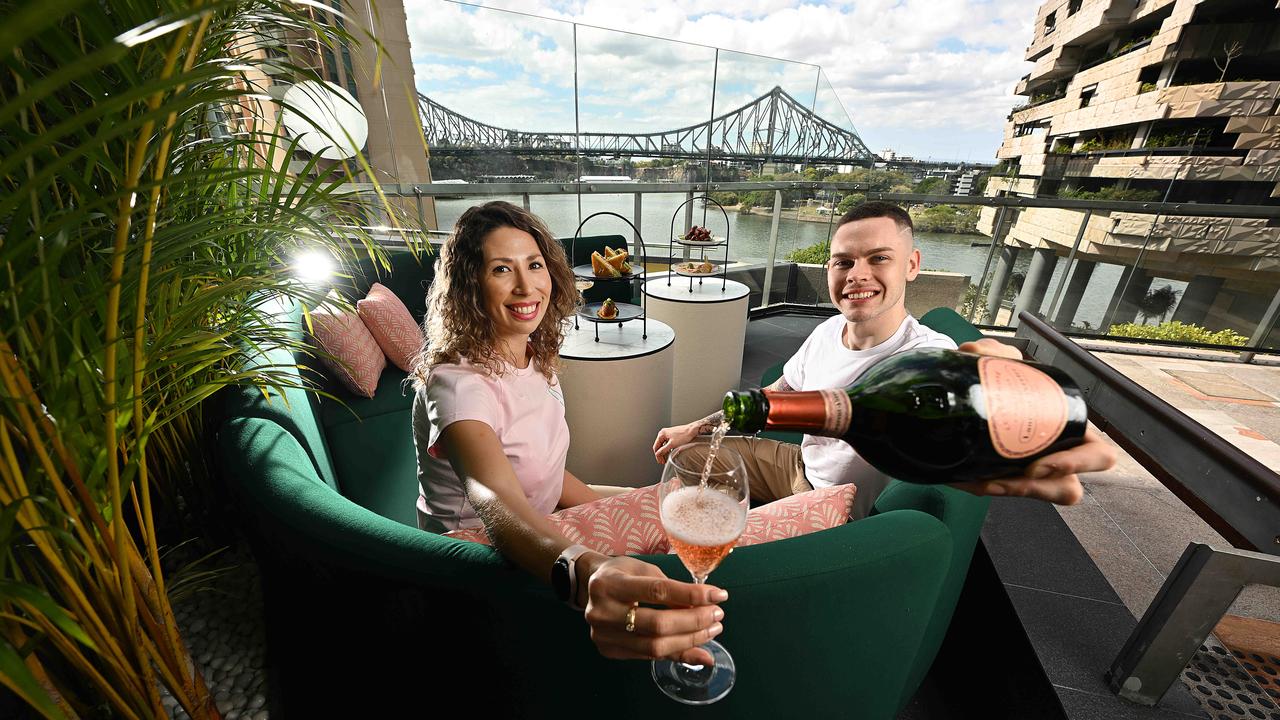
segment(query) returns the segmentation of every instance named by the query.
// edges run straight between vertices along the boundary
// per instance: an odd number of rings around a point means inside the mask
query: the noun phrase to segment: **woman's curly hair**
[[[424,326],[424,343],[413,372],[417,386],[425,385],[432,368],[440,364],[460,362],[463,358],[495,375],[501,375],[510,359],[503,356],[498,348],[494,323],[485,311],[483,294],[484,240],[495,228],[510,227],[529,233],[536,242],[552,281],[552,292],[543,319],[529,340],[534,362],[549,382],[558,368],[558,350],[564,335],[563,320],[575,312],[579,298],[573,273],[564,249],[539,217],[506,201],[492,201],[469,209],[462,214],[442,248],[428,295]]]

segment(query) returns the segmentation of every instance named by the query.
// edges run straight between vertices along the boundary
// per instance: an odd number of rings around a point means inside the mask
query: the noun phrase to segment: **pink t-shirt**
[[[524,370],[509,366],[501,376],[490,376],[485,370],[464,361],[460,364],[439,364],[432,371],[426,386],[417,391],[412,414],[420,490],[417,504],[420,528],[442,532],[481,525],[456,473],[438,445],[441,432],[451,424],[461,420],[475,420],[489,425],[495,432],[532,508],[545,515],[554,512],[562,493],[569,438],[562,391],[556,378],[550,384],[532,362]]]

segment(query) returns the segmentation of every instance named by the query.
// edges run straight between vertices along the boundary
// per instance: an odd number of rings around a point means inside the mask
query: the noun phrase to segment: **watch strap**
[[[576,610],[582,611],[586,609],[577,603],[578,591],[578,580],[576,570],[576,561],[584,554],[591,549],[581,544],[575,544],[567,547],[563,550],[558,558],[558,562],[567,563],[568,581],[568,597],[565,601]]]

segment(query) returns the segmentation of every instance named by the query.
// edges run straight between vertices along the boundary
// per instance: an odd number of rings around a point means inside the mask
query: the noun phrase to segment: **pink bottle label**
[[[1017,459],[1032,456],[1046,449],[1059,437],[1066,425],[1068,417],[1068,406],[1066,397],[1058,383],[1045,373],[1033,367],[1011,359],[982,356],[978,361],[979,376],[985,397],[990,436],[995,450],[1003,457]]]

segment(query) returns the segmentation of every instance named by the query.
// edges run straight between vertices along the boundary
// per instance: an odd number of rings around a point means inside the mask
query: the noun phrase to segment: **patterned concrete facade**
[[[987,194],[1134,200],[1280,206],[1280,6],[1271,0],[1049,0],[1038,8],[1035,35],[1025,55],[1035,66],[1016,88],[1029,101],[1011,112],[998,156],[1003,162],[987,185]],[[1081,260],[1132,265],[1140,257],[1145,275],[1190,282],[1213,277],[1227,298],[1212,298],[1215,315],[1194,314],[1196,319],[1251,335],[1280,284],[1280,226],[1267,220],[1096,212],[1086,223],[1078,252]],[[1065,258],[1081,229],[1084,211],[1036,208],[1007,212],[1002,226],[1007,242],[1017,247],[1050,248]],[[985,208],[979,229],[994,235],[999,212]]]

